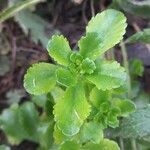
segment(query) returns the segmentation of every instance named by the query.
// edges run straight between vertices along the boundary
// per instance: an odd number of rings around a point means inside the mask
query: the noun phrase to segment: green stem
[[[131,98],[132,96],[131,93],[132,95],[131,86],[131,79],[129,69],[129,65],[128,61],[127,50],[124,42],[120,42],[122,43],[120,44],[122,53],[124,66],[126,70],[128,76],[127,79],[128,93],[128,98],[132,99]],[[137,150],[136,140],[135,139],[131,139],[131,144],[132,150]]]
[[[129,69],[129,65],[128,61],[127,52],[124,42],[120,42],[122,43],[120,44],[122,53],[124,66],[126,70],[127,74],[127,79],[128,93],[128,98],[131,98],[131,92],[132,94],[131,89],[131,81]]]
[[[7,19],[13,16],[18,12],[28,7],[30,7],[30,6],[40,2],[43,2],[43,0],[25,0],[27,1],[19,2],[8,8],[7,8],[0,13],[0,23],[1,23]]]
[[[124,143],[122,137],[119,137],[119,142],[121,150],[125,150],[124,147]]]
[[[136,140],[135,139],[131,139],[131,144],[132,150],[137,150]]]

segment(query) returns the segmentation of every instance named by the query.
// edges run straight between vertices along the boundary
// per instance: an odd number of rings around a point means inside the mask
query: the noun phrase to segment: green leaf
[[[141,76],[139,77],[143,76],[144,70],[143,62],[140,60],[138,59],[134,59],[129,62],[130,64],[129,63],[130,74],[132,77]]]
[[[119,126],[119,120],[117,118],[117,114],[115,114],[114,116],[113,111],[110,111],[108,114],[107,119],[107,123],[110,127],[115,128]],[[119,114],[119,109],[117,110],[118,112]]]
[[[82,73],[85,74],[83,73],[92,74],[96,68],[94,61],[89,59],[90,58],[87,58],[83,60],[81,66],[81,72],[79,73]]]
[[[120,66],[120,64],[115,61],[113,62],[105,61],[103,62],[99,62],[95,65],[97,66],[95,72],[93,74],[89,75],[86,76],[87,79],[97,86],[98,89],[105,90],[109,90],[115,88],[117,88],[124,84],[125,84],[126,79],[126,75],[125,70],[124,68]]]
[[[126,117],[132,112],[135,111],[135,105],[132,101],[127,99],[123,100],[119,99],[114,99],[113,101],[114,105],[120,109],[121,110],[121,114],[119,115]]]
[[[139,94],[141,90],[141,84],[137,79],[136,81],[133,77],[133,80],[131,77],[132,82],[131,80],[131,88],[132,86],[131,93],[131,97],[129,98],[133,99],[139,97]]]
[[[120,131],[120,135],[126,138],[127,137],[139,138],[143,138],[149,136],[150,136],[150,106],[149,104],[146,108],[140,109],[133,113],[128,117],[123,119],[123,121],[120,128],[121,128]]]
[[[140,1],[136,0],[114,0],[114,2],[116,2],[120,7],[121,8],[125,11],[132,14],[136,16],[139,16],[145,18],[150,18],[150,12],[149,14],[150,6],[150,1],[148,0],[144,0]]]
[[[5,145],[0,145],[0,150],[10,150],[10,147],[9,147]]]
[[[94,87],[91,92],[90,95],[90,101],[93,105],[94,106],[99,109],[101,104],[104,103],[104,102],[109,100],[110,96],[109,91],[104,91],[100,90],[95,87]]]
[[[17,89],[13,89],[13,90],[8,91],[6,95],[7,100],[9,104],[18,103],[19,103],[19,102],[21,99],[22,98],[25,96],[25,92],[22,90]]]
[[[51,89],[55,86],[56,80],[56,74],[55,76],[56,67],[54,65],[46,63],[37,63],[39,64],[35,64],[28,69],[26,74],[24,78],[24,86],[28,93],[29,92],[31,94],[38,95],[50,92]]]
[[[52,95],[55,103],[57,103],[58,100],[59,102],[60,96],[61,98],[64,94],[64,90],[61,88],[57,86],[55,86],[51,91],[51,95]]]
[[[19,2],[8,8],[4,10],[0,13],[0,23],[11,17],[17,13],[18,12],[24,9],[40,2],[42,1],[40,0],[26,0],[22,2]]]
[[[0,125],[1,123],[0,127],[5,133],[6,134],[8,139],[11,144],[19,144],[22,140],[23,142],[23,139],[27,137],[27,134],[22,127],[19,120],[19,108],[17,104],[12,105],[10,108],[4,110],[2,113],[0,117]]]
[[[81,38],[78,44],[79,45],[80,53],[85,59],[87,57],[92,58],[93,56],[93,52],[95,52],[95,53],[100,50],[100,45],[101,41],[100,38],[99,38],[97,33],[87,33],[85,37],[84,36],[82,37]]]
[[[89,114],[90,112],[90,106],[86,100],[85,96],[85,92],[82,84],[80,83],[77,84],[77,85],[70,87],[67,89],[63,97],[58,101],[54,107],[54,111],[55,119],[57,126],[62,132],[63,134],[68,136],[72,136],[78,133],[82,124]]]
[[[57,31],[53,28],[52,28],[50,33],[49,31],[49,35],[45,32],[50,28],[47,28],[51,25],[50,24],[44,20],[44,19],[37,15],[31,12],[29,11],[31,10],[24,10],[20,12],[16,15],[15,16],[15,21],[18,22],[24,33],[27,35],[29,34],[32,40],[33,41],[38,44],[40,40],[42,46],[46,48],[46,46],[48,42],[50,36],[56,32]]]
[[[47,100],[45,104],[44,111],[49,119],[50,120],[52,120],[54,118],[53,111],[54,101],[53,97],[50,93],[48,94],[47,95]]]
[[[54,142],[53,137],[54,124],[53,120],[52,122],[43,122],[43,120],[41,124],[40,122],[38,129],[38,133],[37,136],[39,137],[39,141],[38,141],[40,145],[41,150],[49,150],[52,146]]]
[[[58,128],[55,124],[54,129],[54,134],[53,132],[54,139],[56,144],[60,144],[68,140],[72,140],[70,139],[73,137],[64,135],[60,129],[58,129]]]
[[[146,28],[148,29],[145,29],[142,31],[136,33],[129,37],[125,42],[128,43],[134,43],[139,42],[146,43],[150,43],[150,28]]]
[[[32,95],[31,99],[33,103],[34,103],[38,106],[44,108],[45,104],[47,100],[47,96],[45,94],[43,95]]]
[[[70,56],[70,61],[77,65],[81,65],[79,64],[82,63],[83,58],[80,54],[79,52],[72,52],[72,54]]]
[[[98,144],[90,143],[86,144],[84,148],[82,149],[85,150],[120,150],[120,149],[117,143],[111,140],[105,139],[104,139]]]
[[[103,128],[99,123],[93,122],[87,122],[89,123],[85,123],[81,129],[80,133],[79,137],[80,135],[80,142],[85,143],[90,141],[94,143],[99,143],[101,139],[102,141],[103,137]]]
[[[53,35],[49,42],[48,41],[47,49],[49,53],[50,56],[56,61],[60,64],[64,65],[68,65],[70,60],[71,49],[67,40],[64,36],[60,35]]]
[[[138,95],[139,96],[135,98],[135,103],[137,108],[145,108],[150,102],[150,98],[149,94],[144,92],[145,91],[141,91]]]
[[[27,132],[29,136],[33,138],[33,140],[37,141],[38,140],[37,137],[37,129],[39,121],[39,118],[38,113],[33,103],[29,102],[27,102],[22,105],[21,106],[19,110],[19,118],[21,125],[22,128]]]
[[[106,51],[114,46],[122,40],[123,36],[125,33],[125,29],[127,25],[126,22],[126,17],[120,12],[116,10],[110,9],[108,9],[98,14],[94,17],[91,20],[88,24],[87,28],[86,29],[86,36],[81,38],[81,39],[79,42],[79,46],[81,55],[85,58],[87,57],[91,59],[95,59],[98,55],[101,55]]]
[[[57,77],[57,82],[67,87],[73,85],[75,85],[77,81],[77,79],[75,75],[76,74],[74,74],[67,69],[65,68],[60,68],[56,71]]]
[[[61,145],[59,150],[80,150],[80,145],[79,145],[74,141],[66,141],[65,143]]]

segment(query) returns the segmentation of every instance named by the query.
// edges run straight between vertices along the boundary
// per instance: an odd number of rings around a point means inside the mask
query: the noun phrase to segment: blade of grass
[[[18,12],[22,10],[38,3],[41,2],[46,1],[44,0],[25,0],[27,1],[19,2],[16,4],[10,7],[3,10],[0,14],[0,23],[4,22],[4,21],[13,16]]]

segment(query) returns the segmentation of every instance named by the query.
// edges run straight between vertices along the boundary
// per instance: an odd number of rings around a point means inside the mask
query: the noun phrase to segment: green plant
[[[53,111],[55,123],[54,134],[55,143],[60,145],[60,150],[77,149],[98,149],[102,149],[119,150],[118,144],[113,141],[103,138],[103,130],[109,127],[115,128],[119,126],[119,117],[126,117],[131,112],[135,111],[135,106],[129,99],[121,97],[117,92],[118,89],[126,84],[127,75],[123,67],[115,61],[108,61],[104,59],[103,54],[119,42],[123,37],[127,25],[125,16],[121,12],[111,9],[109,9],[97,15],[91,19],[86,28],[86,35],[80,39],[78,43],[79,47],[79,52],[75,51],[72,51],[67,40],[61,35],[54,35],[49,42],[47,48],[50,55],[57,63],[56,65],[43,62],[35,64],[29,68],[24,78],[24,86],[29,94],[40,95],[45,93],[49,93],[53,99],[51,102],[54,107],[54,111]],[[60,87],[64,94],[59,96],[53,96],[53,90],[55,86]]]
[[[16,4],[4,10],[0,13],[0,23],[11,17],[15,14],[21,10],[22,10],[37,3],[44,1],[42,0],[25,0],[27,1],[23,1],[19,2]]]
[[[150,18],[150,13],[149,15],[150,7],[150,1],[148,0],[144,0],[140,1],[136,0],[113,0],[112,5],[113,8],[117,8],[121,9],[126,12],[127,12],[136,16],[139,16],[143,18]]]

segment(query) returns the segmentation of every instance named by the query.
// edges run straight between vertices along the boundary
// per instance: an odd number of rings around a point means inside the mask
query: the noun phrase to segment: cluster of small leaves
[[[94,110],[95,115],[94,120],[96,120],[101,124],[103,125],[103,128],[107,128],[105,127],[109,126],[113,128],[120,126],[119,125],[119,120],[117,118],[122,116],[123,117],[129,116],[127,115],[135,109],[135,108],[134,104],[130,101],[132,100],[124,99],[120,99],[115,96],[112,95],[113,91],[105,91],[99,90],[95,87],[96,88],[93,88],[90,94],[90,101],[93,105],[95,107]]]
[[[50,56],[56,61],[57,65],[42,62],[34,65],[28,69],[24,79],[24,86],[29,93],[36,95],[40,95],[44,93],[51,93],[51,91],[57,84],[64,89],[63,96],[58,97],[53,101],[55,102],[53,114],[54,114],[55,126],[54,137],[57,144],[63,143],[60,147],[61,150],[74,149],[94,149],[103,149],[112,150],[112,144],[114,149],[114,150],[118,150],[119,148],[116,143],[105,139],[103,139],[103,129],[108,126],[117,127],[119,123],[118,117],[122,116],[126,116],[136,108],[130,100],[120,99],[112,94],[114,89],[116,89],[124,85],[126,80],[126,74],[124,68],[120,66],[120,64],[115,61],[108,61],[98,58],[99,56],[104,54],[106,51],[114,46],[122,39],[125,32],[126,24],[126,18],[121,12],[111,9],[109,9],[97,15],[91,19],[86,28],[86,35],[80,39],[78,43],[79,47],[79,52],[74,52],[72,51],[66,38],[61,35],[54,35],[50,40],[47,47]],[[85,146],[81,145],[86,142]]]

